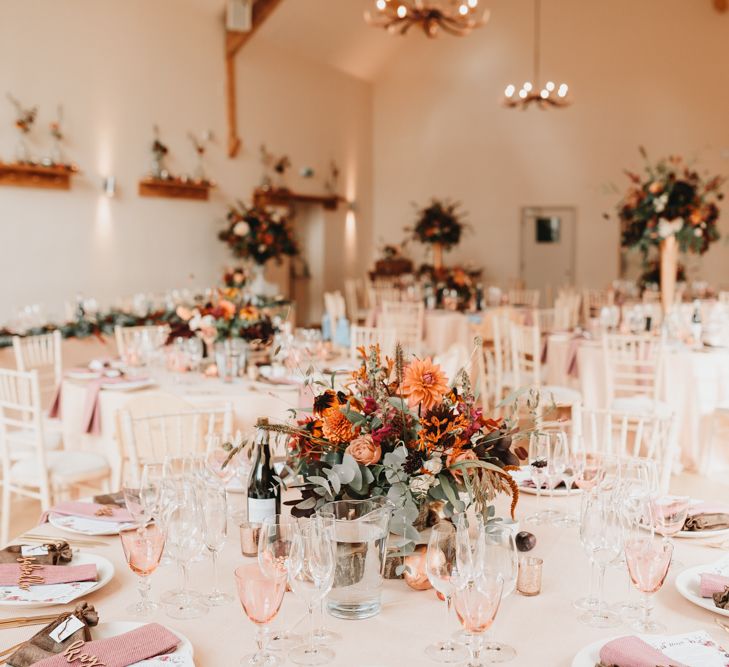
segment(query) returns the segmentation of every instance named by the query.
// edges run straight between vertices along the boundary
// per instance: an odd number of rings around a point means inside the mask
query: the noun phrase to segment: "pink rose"
[[[380,445],[375,443],[371,435],[367,434],[358,436],[352,440],[346,449],[345,452],[351,456],[360,464],[368,466],[379,462],[382,452]]]

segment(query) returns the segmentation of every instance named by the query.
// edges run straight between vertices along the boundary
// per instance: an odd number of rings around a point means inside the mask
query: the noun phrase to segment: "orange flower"
[[[235,305],[231,302],[224,299],[219,302],[219,307],[223,312],[225,319],[231,319],[235,314],[237,309]]]
[[[344,414],[337,409],[329,409],[324,417],[322,431],[325,438],[334,444],[341,444],[350,442],[355,436],[355,431],[351,423]]]
[[[472,450],[468,449],[469,450],[452,451],[447,457],[446,464],[456,481],[461,481],[463,474],[463,468],[450,469],[452,465],[466,461],[475,461],[479,459]]]
[[[357,437],[353,439],[346,449],[345,452],[351,456],[359,463],[366,466],[378,463],[382,454],[381,446],[375,443],[371,435],[365,434]]]
[[[440,366],[434,364],[428,356],[425,360],[415,359],[406,367],[402,386],[403,392],[408,398],[408,403],[411,408],[421,405],[424,410],[429,410],[441,401],[448,388],[447,379]]]

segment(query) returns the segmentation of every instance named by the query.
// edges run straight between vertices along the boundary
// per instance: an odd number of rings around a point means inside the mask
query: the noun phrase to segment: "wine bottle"
[[[268,425],[268,418],[258,418],[254,456],[247,491],[247,501],[248,523],[261,524],[266,518],[280,513],[281,494],[280,483],[276,478],[276,474],[273,467],[269,442],[269,431],[264,427]]]

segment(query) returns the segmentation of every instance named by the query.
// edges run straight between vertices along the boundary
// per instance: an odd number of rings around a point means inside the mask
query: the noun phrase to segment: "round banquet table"
[[[719,468],[729,471],[729,453],[711,447],[711,417],[718,408],[729,408],[729,349],[697,349],[681,348],[668,348],[665,360],[665,374],[661,399],[671,406],[677,417],[680,448],[680,461],[687,470],[715,471]],[[547,384],[580,387],[585,408],[607,408],[605,369],[600,343],[593,341],[575,341],[570,335],[556,334],[549,337],[546,370]],[[568,372],[571,358],[577,354],[576,373],[580,381]]]
[[[473,344],[473,335],[471,331],[471,318],[475,316],[459,312],[443,310],[426,310],[424,318],[424,353],[435,355],[444,353],[455,344],[463,345],[466,349],[470,350]],[[475,315],[476,321],[480,320],[480,315]]]
[[[288,417],[288,409],[301,406],[301,384],[272,384],[240,378],[231,383],[226,383],[217,378],[208,378],[198,374],[164,373],[154,375],[155,385],[147,389],[128,391],[102,389],[99,394],[100,428],[98,433],[83,433],[82,424],[88,386],[86,382],[66,378],[63,382],[61,393],[61,417],[64,448],[96,451],[104,454],[112,466],[113,480],[120,480],[121,457],[117,437],[117,414],[129,400],[162,392],[174,395],[195,407],[218,406],[228,403],[232,404],[234,429],[246,430],[254,426],[258,417],[265,416],[272,420],[285,421]]]
[[[503,601],[494,626],[495,639],[517,648],[517,658],[507,664],[513,667],[570,667],[574,655],[583,647],[595,641],[633,633],[627,626],[604,630],[587,627],[579,622],[571,601],[587,593],[588,562],[579,544],[576,527],[537,526],[530,529],[537,535],[537,546],[530,554],[544,559],[542,593],[535,597],[524,597],[514,593]],[[426,645],[449,635],[456,630],[455,614],[450,628],[444,627],[445,609],[432,590],[415,592],[402,581],[385,581],[382,612],[373,618],[359,621],[346,621],[326,616],[326,626],[342,635],[342,640],[331,645],[337,655],[331,667],[436,667],[422,652]],[[197,667],[236,667],[243,655],[251,652],[254,646],[254,629],[237,602],[214,608],[201,619],[181,621],[168,618],[160,609],[148,620],[158,622],[186,636],[193,643]],[[118,537],[101,538],[107,545],[93,549],[81,548],[82,552],[92,551],[112,561],[116,570],[113,580],[105,587],[87,596],[87,600],[97,608],[101,622],[131,620],[124,609],[137,600],[136,579],[125,563]],[[654,597],[656,618],[667,626],[667,635],[704,630],[722,644],[727,638],[715,624],[713,614],[692,604],[679,595],[674,585],[676,573],[671,571],[663,588]],[[220,587],[235,596],[234,567],[253,561],[240,555],[237,527],[230,524],[228,542],[219,560]],[[676,556],[688,567],[717,561],[726,552],[701,546],[701,540],[676,540]],[[304,605],[293,593],[287,592],[275,626],[289,628],[296,624],[298,633],[305,633]],[[625,599],[628,587],[626,571],[608,568],[606,601],[613,603]],[[177,570],[172,564],[160,568],[151,578],[153,600],[177,585]],[[192,563],[190,580],[197,591],[208,592],[213,586],[210,560]],[[31,636],[38,628],[4,630],[2,646],[10,646]],[[522,518],[534,510],[535,497],[522,495],[517,511]],[[554,500],[561,505],[569,504],[575,512],[580,500],[576,497]],[[61,531],[46,524],[42,529],[45,534],[61,536]],[[15,616],[18,610],[2,608],[0,618]],[[499,498],[499,507],[505,512],[505,499]]]

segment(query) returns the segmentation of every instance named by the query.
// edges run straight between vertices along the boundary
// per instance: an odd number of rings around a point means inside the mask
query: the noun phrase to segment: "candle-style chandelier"
[[[540,81],[540,36],[541,31],[540,22],[540,6],[541,0],[534,0],[534,46],[533,79],[526,81],[520,88],[511,83],[505,87],[503,102],[508,108],[517,108],[526,109],[530,106],[535,105],[539,108],[544,109],[551,107],[562,108],[572,103],[568,96],[569,88],[566,83],[557,84],[550,79],[542,85]]]
[[[365,11],[365,21],[370,25],[386,29],[390,33],[404,35],[414,26],[420,27],[429,38],[437,37],[441,30],[454,36],[465,36],[488,21],[489,12],[481,6],[480,0],[375,0],[375,12]]]

